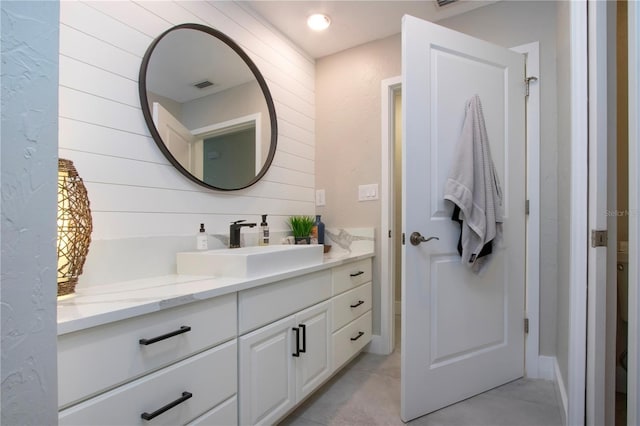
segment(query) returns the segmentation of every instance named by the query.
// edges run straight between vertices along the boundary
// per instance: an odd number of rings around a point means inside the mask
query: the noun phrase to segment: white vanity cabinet
[[[365,259],[320,272],[239,293],[239,312],[240,332],[254,330],[239,337],[239,416],[241,425],[274,424],[323,383],[339,368],[360,351],[371,339],[372,316],[371,259]],[[308,308],[295,312],[299,308],[316,303]],[[264,325],[268,320],[278,320]]]
[[[372,339],[372,316],[371,312],[372,300],[372,270],[371,259],[364,259],[359,261],[346,264],[332,269],[332,308],[333,312],[332,331],[333,368],[338,369],[360,351]]]
[[[148,423],[143,417],[153,417],[153,424],[185,424],[203,415],[217,406],[230,400],[235,405],[235,395],[237,391],[237,302],[235,293],[169,309],[58,336],[58,363],[60,424],[92,425],[96,424],[121,425]],[[172,408],[153,416],[160,410],[173,404]]]
[[[240,424],[249,425],[274,423],[323,382],[331,375],[330,304],[328,300],[294,315],[288,317],[239,338],[239,366]]]
[[[240,424],[246,425],[261,424],[273,424],[332,374],[331,353],[331,304],[329,300],[331,289],[330,271],[322,271],[239,293],[240,330],[257,324],[256,317],[262,318],[262,322],[281,317],[312,303],[319,302],[308,308],[299,311],[239,337],[239,388]],[[253,310],[261,310],[258,315],[250,315]]]
[[[164,299],[160,299],[158,311],[124,317],[117,311],[112,320],[96,325],[100,318],[90,317],[87,323],[61,332],[58,341],[59,423],[63,425],[126,425],[137,424],[182,425],[236,425],[273,424],[279,421],[357,354],[371,340],[372,306],[371,257],[358,260],[342,259],[310,270],[292,271],[280,276],[260,278],[254,283],[238,281],[235,286],[199,301],[201,293],[193,293],[177,299],[179,306],[167,307]],[[197,286],[207,292],[208,284],[198,282]],[[76,309],[83,309],[81,297]]]

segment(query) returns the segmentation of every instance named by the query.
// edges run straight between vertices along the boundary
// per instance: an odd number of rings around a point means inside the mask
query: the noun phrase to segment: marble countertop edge
[[[57,311],[58,335],[62,335],[186,304],[248,289],[338,266],[350,262],[373,257],[373,251],[345,252],[330,253],[324,256],[323,263],[319,264],[257,277],[242,278],[173,275],[140,279],[96,287],[94,291],[80,291],[74,295],[59,297]]]

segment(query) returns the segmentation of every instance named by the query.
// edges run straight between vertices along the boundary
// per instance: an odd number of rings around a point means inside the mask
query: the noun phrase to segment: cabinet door
[[[331,301],[326,301],[300,312],[295,316],[297,327],[300,328],[301,338],[300,346],[302,350],[300,356],[296,358],[296,401],[300,401],[330,376],[332,372],[331,365]]]
[[[295,405],[295,382],[294,359],[292,355],[295,351],[294,333],[293,329],[296,325],[294,316],[290,316],[261,328],[240,338],[239,353],[239,401],[240,423],[244,425],[272,424]]]

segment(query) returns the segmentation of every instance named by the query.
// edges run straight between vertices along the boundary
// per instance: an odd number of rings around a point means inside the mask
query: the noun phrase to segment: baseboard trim
[[[538,378],[548,380],[555,380],[555,366],[556,358],[552,356],[542,356],[542,355],[538,357]]]
[[[384,340],[381,335],[372,335],[372,338],[368,345],[365,347],[364,351],[375,354],[380,355],[389,355],[391,352],[387,344]]]
[[[554,363],[554,370],[556,390],[556,394],[559,399],[559,403],[561,408],[562,422],[565,425],[567,425],[568,413],[568,402],[567,391],[560,369],[557,358],[553,357]]]

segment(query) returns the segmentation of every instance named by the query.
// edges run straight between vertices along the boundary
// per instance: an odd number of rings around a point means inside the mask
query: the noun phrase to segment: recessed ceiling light
[[[314,14],[308,17],[307,24],[312,30],[319,31],[326,30],[324,29],[328,28],[331,22],[330,18],[326,15],[322,14]]]

